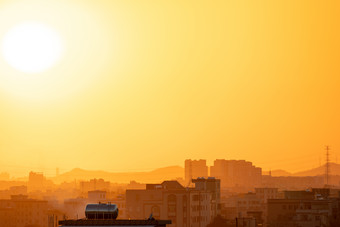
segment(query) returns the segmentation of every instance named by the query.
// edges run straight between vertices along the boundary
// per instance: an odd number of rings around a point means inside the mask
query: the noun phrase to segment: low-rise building
[[[268,227],[313,227],[330,226],[330,223],[333,221],[339,220],[340,216],[339,207],[340,202],[339,198],[331,198],[319,197],[319,194],[315,194],[315,192],[320,192],[319,190],[310,191],[285,191],[285,199],[268,199]],[[323,192],[325,190],[321,190]]]
[[[254,193],[250,192],[249,193],[245,193],[232,196],[228,198],[225,198],[221,200],[221,212],[222,216],[228,220],[233,220],[236,218],[255,218],[257,219],[257,223],[262,224],[263,222],[263,209],[261,201],[261,199],[257,197],[258,196]]]
[[[48,227],[48,214],[47,214],[49,207],[47,201],[30,199],[25,195],[16,195],[11,197],[11,199],[0,200],[0,227],[14,227],[31,226]]]
[[[145,190],[126,190],[126,205],[127,217],[130,218],[144,219],[151,215],[156,219],[170,219],[172,222],[171,227],[203,227],[210,223],[213,219],[220,211],[220,207],[219,203],[220,199],[220,181],[216,179],[210,178],[208,179],[201,178],[193,180],[196,188],[185,188],[176,181],[165,181],[161,184],[147,184]]]

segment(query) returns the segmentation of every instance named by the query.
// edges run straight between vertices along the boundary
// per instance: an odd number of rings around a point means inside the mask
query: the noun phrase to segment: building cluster
[[[220,212],[220,180],[212,178],[199,178],[192,181],[196,186],[192,188],[184,187],[176,181],[165,181],[160,184],[147,184],[145,190],[126,190],[126,200],[127,218],[145,219],[151,215],[156,219],[170,219],[173,223],[169,226],[178,227],[194,227],[205,226],[211,222]]]
[[[205,160],[192,160],[188,159],[190,160],[185,160],[185,182],[189,185],[192,179],[199,177],[207,178],[208,176],[216,178],[221,180],[221,188],[226,189],[243,190],[247,191],[252,189],[252,188],[261,186],[262,178],[262,169],[253,165],[252,163],[244,160],[230,160],[218,159],[214,161],[214,165],[209,168],[208,167]],[[210,174],[208,173],[208,169],[210,169]]]
[[[48,201],[42,200],[31,199],[24,195],[12,195],[10,199],[0,199],[0,227],[11,227],[40,226],[42,227],[47,226],[52,227],[57,226],[57,222],[59,219],[55,217],[63,218],[62,217],[59,211],[53,209],[49,209]]]
[[[86,195],[88,191],[102,190],[106,190],[106,189],[110,188],[110,182],[106,181],[105,181],[102,179],[92,179],[89,181],[81,181],[80,184],[80,189],[82,194],[85,195]]]
[[[339,194],[340,190],[332,190],[328,188],[314,188],[314,189],[303,191],[284,191],[284,198],[278,199],[269,199],[267,204],[268,210],[267,227],[292,227],[299,226],[303,227],[332,226],[340,226],[340,203]]]
[[[323,187],[321,177],[273,177],[269,175],[263,176],[260,168],[245,160],[223,160],[219,159],[214,161],[213,166],[208,167],[205,160],[185,160],[184,179],[171,179],[154,184],[137,182],[133,181],[128,184],[120,184],[107,181],[103,179],[77,180],[56,185],[44,177],[42,173],[29,172],[28,181],[0,181],[0,227],[58,227],[61,222],[63,226],[80,225],[85,218],[85,207],[89,204],[116,204],[119,210],[118,220],[112,222],[112,226],[120,226],[130,224],[126,220],[145,220],[138,222],[140,226],[199,227],[230,227],[234,226],[261,227],[305,227],[340,226],[340,186]],[[81,220],[77,222],[70,221],[58,222],[62,220]],[[161,225],[153,220],[164,220]]]

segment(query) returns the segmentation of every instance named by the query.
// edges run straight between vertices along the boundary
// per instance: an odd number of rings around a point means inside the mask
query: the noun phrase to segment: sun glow
[[[55,1],[34,0],[30,1],[13,1],[1,5],[0,10],[0,93],[4,92],[14,100],[27,101],[46,104],[46,101],[69,99],[71,96],[90,88],[108,75],[107,67],[115,64],[118,55],[115,46],[116,42],[112,32],[105,29],[106,23],[99,13],[94,12],[82,4],[76,4],[69,1]]]
[[[62,43],[59,34],[47,25],[36,22],[25,22],[17,25],[8,31],[3,40],[2,45],[2,54],[7,63],[17,70],[27,73],[38,73],[46,70],[54,65],[60,58],[62,51]]]

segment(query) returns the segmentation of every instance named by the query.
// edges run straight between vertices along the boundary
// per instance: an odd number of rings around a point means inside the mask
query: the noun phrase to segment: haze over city
[[[338,161],[340,146],[340,41],[340,1],[323,2],[314,0],[256,1],[240,1],[218,0],[214,1],[102,0],[0,0],[0,227],[134,226],[157,227],[340,227],[340,165]]]
[[[0,34],[3,39],[9,31],[24,23],[35,23],[53,30],[55,38],[60,40],[60,46],[50,64],[31,69],[5,58],[10,55],[2,42],[2,57],[0,61],[0,133],[1,168],[15,176],[24,176],[29,170],[42,171],[53,176],[56,167],[65,172],[76,167],[93,170],[102,170],[114,172],[143,171],[173,165],[183,165],[183,160],[188,158],[207,159],[210,164],[217,158],[250,160],[265,170],[280,169],[295,172],[316,167],[325,162],[324,151],[325,144],[331,146],[332,159],[335,163],[339,148],[339,64],[340,53],[337,11],[339,3],[321,4],[317,1],[249,2],[214,1],[214,3],[201,1],[173,1],[169,2],[149,1],[138,2],[108,1],[0,1]]]

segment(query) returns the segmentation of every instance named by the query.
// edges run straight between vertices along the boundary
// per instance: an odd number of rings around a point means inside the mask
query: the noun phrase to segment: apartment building
[[[145,190],[126,190],[126,210],[128,218],[137,219],[144,219],[150,217],[151,215],[156,219],[168,219],[172,221],[171,227],[204,227],[211,222],[214,217],[219,214],[220,190],[220,181],[212,178],[207,179],[203,178],[199,178],[192,181],[196,186],[193,188],[185,188],[176,181],[165,181],[160,184],[147,184]]]
[[[243,160],[230,160],[218,159],[214,161],[214,165],[210,167],[210,176],[221,180],[221,188],[238,188],[241,190],[248,191],[252,189],[261,185],[262,177],[262,168],[256,167],[250,162]]]
[[[201,160],[194,160],[188,159],[186,160],[185,161],[185,186],[189,186],[191,184],[192,180],[192,179],[196,179],[200,177],[208,178],[208,167],[205,160],[199,159]]]

